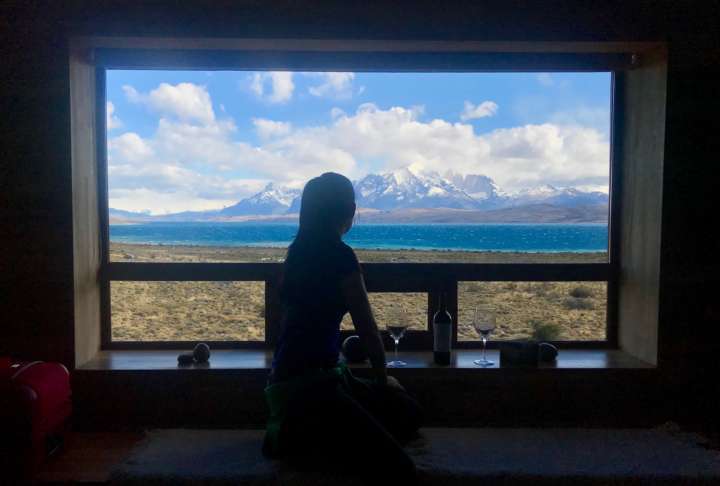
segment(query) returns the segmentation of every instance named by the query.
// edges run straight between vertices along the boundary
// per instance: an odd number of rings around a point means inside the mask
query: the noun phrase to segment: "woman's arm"
[[[342,292],[349,309],[353,323],[361,339],[364,343],[378,383],[385,385],[387,381],[386,361],[383,343],[370,305],[362,273],[355,271],[343,278],[341,282]]]

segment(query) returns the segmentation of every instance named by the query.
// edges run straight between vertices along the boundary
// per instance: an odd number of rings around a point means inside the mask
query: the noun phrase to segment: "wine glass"
[[[407,311],[399,306],[395,308],[391,322],[387,325],[387,329],[394,342],[394,360],[387,363],[387,367],[399,367],[406,366],[407,363],[398,359],[398,347],[400,339],[403,337],[409,325]]]
[[[473,326],[481,338],[483,345],[483,349],[482,358],[472,362],[475,364],[484,367],[492,366],[495,363],[486,359],[486,348],[488,339],[491,333],[496,327],[496,317],[492,309],[481,307],[477,307],[474,311]]]

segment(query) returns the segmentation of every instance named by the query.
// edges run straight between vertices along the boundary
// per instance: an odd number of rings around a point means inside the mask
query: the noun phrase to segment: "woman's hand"
[[[407,391],[405,389],[399,382],[395,377],[388,375],[387,378],[386,386],[390,387],[391,388],[395,388],[403,391]]]
[[[377,384],[385,385],[387,376],[385,355],[383,342],[380,336],[375,319],[373,315],[362,275],[358,270],[347,275],[341,282],[341,288],[355,327],[366,348],[373,370]]]

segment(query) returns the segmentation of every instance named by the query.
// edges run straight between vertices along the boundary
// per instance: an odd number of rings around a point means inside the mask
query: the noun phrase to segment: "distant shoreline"
[[[450,253],[454,252],[471,253],[500,253],[505,254],[509,253],[526,254],[551,254],[606,253],[595,250],[528,250],[520,251],[513,249],[504,250],[502,249],[487,249],[481,250],[447,247],[449,248],[413,247],[368,247],[349,244],[355,251],[382,252],[394,251],[411,252],[427,252]],[[236,245],[218,244],[201,244],[183,243],[185,244],[143,242],[137,243],[125,241],[121,242],[114,241],[110,243],[116,245],[141,246],[168,248],[196,248],[219,249],[266,250],[273,250],[277,249],[286,250],[289,243],[278,243],[277,245],[267,244],[240,244]]]
[[[419,222],[398,221],[400,222],[355,222],[352,226],[425,226],[429,225],[436,226],[607,226],[607,221],[563,222],[524,222],[520,221],[500,222]],[[191,224],[213,225],[218,224],[245,225],[259,225],[264,226],[269,225],[294,226],[298,226],[298,221],[287,221],[247,220],[241,221],[237,220],[187,221],[158,220],[154,221],[111,221],[110,226],[170,224],[176,225]]]
[[[361,248],[349,245],[353,247],[360,260],[366,262],[451,263],[607,263],[608,252],[596,251],[552,251],[536,252],[516,251],[459,250],[445,249],[371,249]],[[181,245],[110,242],[111,261],[202,262],[279,262],[283,261],[287,250],[287,246],[241,246]]]

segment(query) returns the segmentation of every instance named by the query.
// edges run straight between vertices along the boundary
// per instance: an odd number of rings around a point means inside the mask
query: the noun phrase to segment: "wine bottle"
[[[452,318],[450,314],[447,310],[447,299],[445,293],[441,292],[439,298],[439,303],[437,312],[433,315],[433,328],[434,338],[433,347],[434,363],[442,365],[450,365],[450,354],[452,335]]]

